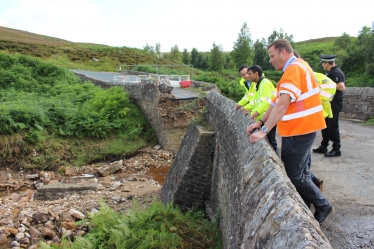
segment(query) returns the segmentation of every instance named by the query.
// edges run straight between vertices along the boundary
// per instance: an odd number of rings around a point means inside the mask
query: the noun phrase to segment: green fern
[[[74,242],[63,240],[60,246],[54,245],[50,247],[43,243],[40,248],[65,248],[82,249],[80,248],[124,249],[128,248],[135,249],[153,249],[176,248],[222,248],[222,247],[216,223],[212,223],[207,220],[205,214],[200,210],[195,210],[183,213],[171,203],[165,206],[161,202],[153,201],[151,205],[147,207],[143,207],[135,200],[132,206],[125,214],[118,213],[111,209],[102,202],[100,204],[100,211],[96,214],[88,216],[92,219],[78,222],[79,225],[84,225],[91,228],[90,232],[83,237],[77,237]]]

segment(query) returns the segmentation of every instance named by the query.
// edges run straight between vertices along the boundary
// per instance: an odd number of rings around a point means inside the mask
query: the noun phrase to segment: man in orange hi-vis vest
[[[315,79],[313,72],[308,63],[301,59],[294,56],[292,45],[286,40],[280,39],[271,43],[268,47],[270,62],[276,70],[282,70],[283,74],[277,85],[277,94],[272,101],[273,103],[266,112],[262,119],[265,123],[259,132],[252,133],[255,129],[260,128],[262,123],[259,121],[248,126],[247,131],[250,143],[255,143],[260,139],[265,137],[269,130],[277,124],[279,134],[282,136],[281,158],[283,162],[288,176],[302,198],[309,208],[312,203],[315,208],[314,218],[321,224],[333,210],[333,207],[329,201],[312,181],[310,171],[308,167],[308,159],[317,131],[326,127],[324,119],[322,107],[319,94],[320,91]]]

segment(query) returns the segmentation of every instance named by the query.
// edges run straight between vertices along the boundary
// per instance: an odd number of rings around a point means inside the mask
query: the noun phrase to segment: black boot
[[[313,152],[317,153],[321,153],[322,154],[327,153],[327,148],[322,146],[319,146],[319,147],[312,150]]]
[[[323,154],[327,157],[340,157],[341,155],[341,151],[339,150],[332,149],[330,152]]]
[[[321,223],[326,219],[328,215],[332,213],[334,210],[333,206],[329,203],[330,204],[323,208],[320,208],[316,209],[316,211],[314,215],[315,219],[320,223]]]

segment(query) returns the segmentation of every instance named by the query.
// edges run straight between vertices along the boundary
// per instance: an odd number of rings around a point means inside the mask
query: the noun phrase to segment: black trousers
[[[274,151],[277,151],[277,147],[276,134],[276,130],[277,126],[274,126],[269,132],[267,135],[267,138],[272,147],[273,147]]]
[[[281,158],[283,162],[288,176],[298,192],[308,207],[312,204],[315,206],[316,210],[323,210],[329,203],[328,199],[324,196],[318,188],[313,182],[311,178],[311,173],[309,169],[308,162],[312,145],[316,136],[316,132],[314,132],[309,134],[297,136],[287,137],[282,137]]]
[[[331,101],[331,105],[333,114],[333,118],[325,118],[326,125],[327,127],[321,131],[323,140],[322,138],[321,146],[327,148],[329,144],[329,141],[332,141],[332,148],[335,150],[340,150],[341,146],[340,134],[339,129],[339,115],[343,107],[343,101],[333,101],[335,100]]]

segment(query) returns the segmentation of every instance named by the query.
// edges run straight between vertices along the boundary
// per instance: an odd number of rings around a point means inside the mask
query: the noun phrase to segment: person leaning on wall
[[[331,100],[332,118],[327,118],[325,119],[327,127],[321,131],[322,135],[322,139],[321,144],[318,148],[313,149],[313,152],[318,153],[323,153],[327,157],[337,157],[341,156],[341,143],[339,127],[339,117],[341,110],[342,112],[345,87],[345,76],[343,72],[335,63],[335,55],[321,55],[321,64],[324,70],[329,72],[326,75],[334,82],[336,83],[336,92],[332,101]],[[332,141],[332,150],[328,152],[329,141]]]
[[[240,81],[239,79],[239,84],[244,88],[245,92],[245,93],[241,100],[236,104],[235,109],[243,111],[252,109],[254,105],[254,98],[255,86],[250,80],[248,76],[248,67],[245,63],[239,67],[239,73],[241,77]]]
[[[324,119],[322,106],[319,95],[319,88],[314,77],[313,72],[308,63],[300,58],[296,58],[293,53],[293,49],[288,40],[280,39],[271,43],[268,47],[270,62],[276,70],[282,70],[283,74],[277,85],[277,96],[273,98],[274,106],[270,106],[263,117],[264,124],[259,132],[252,133],[263,124],[259,121],[248,126],[247,131],[250,143],[255,143],[262,138],[277,124],[278,131],[282,138],[281,158],[288,176],[307,206],[314,205],[315,209],[314,217],[321,224],[333,210],[333,206],[312,181],[310,171],[308,167],[308,160],[312,146],[316,136],[316,131],[320,130],[326,127]]]
[[[274,86],[270,80],[266,78],[263,74],[262,68],[258,65],[254,65],[249,67],[247,72],[249,80],[255,85],[254,102],[254,107],[250,110],[246,110],[245,113],[246,114],[250,113],[250,118],[254,120],[260,121],[263,126],[264,122],[261,119],[270,105],[269,100],[273,95],[276,91]],[[278,152],[276,137],[276,126],[274,126],[267,135],[268,140],[275,152]]]

